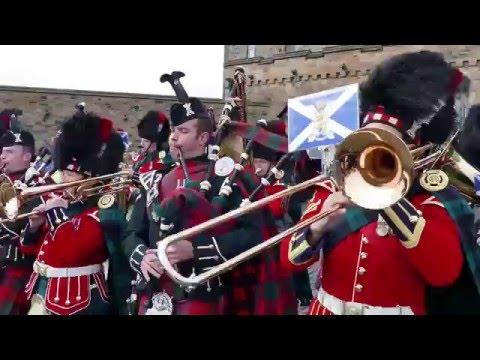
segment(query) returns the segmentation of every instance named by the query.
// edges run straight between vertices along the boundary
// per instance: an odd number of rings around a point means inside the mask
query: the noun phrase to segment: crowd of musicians
[[[287,153],[287,112],[284,108],[275,120],[245,121],[245,99],[241,95],[226,104],[223,114],[216,115],[197,98],[189,97],[181,85],[179,72],[164,76],[174,89],[178,99],[168,112],[148,111],[137,125],[141,147],[132,153],[128,134],[114,126],[113,120],[88,111],[88,104],[79,104],[61,124],[55,137],[37,149],[34,137],[23,125],[20,111],[7,109],[0,113],[1,178],[0,183],[0,314],[31,315],[127,314],[134,315],[271,315],[298,314],[304,307],[309,315],[407,315],[480,313],[480,240],[477,244],[477,175],[480,171],[480,106],[468,104],[470,79],[437,53],[423,51],[395,56],[378,65],[360,85],[360,128],[380,132],[385,131],[414,149],[431,143],[444,150],[430,168],[443,170],[426,182],[421,179],[423,169],[417,171],[399,201],[377,210],[357,206],[329,170],[334,161],[327,156],[312,157],[305,151]],[[312,186],[273,201],[212,228],[170,244],[165,250],[169,262],[180,275],[190,279],[214,268],[300,223],[328,210],[329,213],[242,262],[194,287],[183,286],[173,278],[159,258],[158,243],[170,236],[322,175],[328,175]],[[358,193],[368,200],[369,188],[358,188]]]

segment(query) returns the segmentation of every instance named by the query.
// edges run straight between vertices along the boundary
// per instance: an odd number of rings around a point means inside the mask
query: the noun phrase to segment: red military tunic
[[[393,232],[381,237],[377,232],[378,221],[372,222],[349,235],[333,248],[323,259],[321,266],[321,286],[326,293],[346,302],[352,302],[375,306],[392,308],[397,306],[410,307],[414,314],[426,314],[425,299],[427,285],[446,286],[451,284],[458,278],[463,264],[460,237],[455,224],[440,201],[430,194],[419,194],[410,199],[411,204],[422,213],[426,222],[419,236],[418,242],[413,246],[403,244]],[[319,251],[314,251],[306,242],[293,248],[297,233],[290,238],[282,243],[282,264],[293,269],[304,269],[319,259]],[[331,180],[318,185],[313,197],[309,202],[302,219],[306,219],[322,211],[322,206],[325,200],[335,189]],[[309,314],[332,314],[317,299],[312,302]]]
[[[73,216],[52,230],[47,222],[40,230],[36,237],[37,241],[32,244],[27,234],[22,245],[23,251],[28,254],[37,255],[34,267],[34,271],[26,288],[26,293],[30,299],[40,276],[45,276],[45,266],[57,269],[65,269],[80,268],[80,273],[72,273],[72,276],[48,276],[46,291],[44,295],[45,308],[56,315],[72,315],[87,308],[91,301],[91,289],[96,286],[102,300],[106,303],[108,302],[108,294],[104,271],[102,264],[109,258],[98,214],[98,208],[90,207]]]

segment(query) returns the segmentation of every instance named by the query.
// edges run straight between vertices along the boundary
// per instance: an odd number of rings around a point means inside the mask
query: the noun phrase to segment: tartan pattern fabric
[[[24,315],[27,313],[29,305],[24,289],[32,272],[32,266],[18,266],[10,265],[0,270],[0,315]]]
[[[280,254],[278,246],[262,253],[232,270],[232,278],[243,280],[233,282],[231,290],[225,297],[225,302],[228,306],[228,310],[235,314],[274,315],[297,314],[297,305],[292,274],[280,266]],[[259,211],[262,218],[262,238],[265,240],[277,234],[277,231],[273,217],[268,212],[268,206]],[[256,188],[258,181],[253,174],[246,172],[241,172],[241,183],[246,187],[242,191],[247,196]],[[254,296],[253,304],[248,296]],[[264,191],[261,197],[266,196]]]
[[[297,307],[291,274],[284,271],[280,266],[278,249],[271,249],[244,263],[239,265],[230,272],[222,276],[223,304],[222,313],[240,315],[259,314],[296,314]],[[179,214],[181,214],[182,223],[176,225],[172,232],[177,232],[182,229],[205,221],[215,217],[228,210],[238,207],[242,198],[246,198],[258,186],[258,181],[253,174],[244,171],[239,174],[236,183],[240,191],[236,192],[236,196],[230,197],[227,208],[220,206],[222,202],[217,199],[210,202],[200,193],[192,189],[184,188],[177,189],[166,199],[162,202],[159,215],[165,218],[166,223],[179,219]],[[258,221],[263,240],[265,240],[276,234],[274,220],[265,208],[254,215],[256,219],[262,219]],[[238,225],[238,220],[233,220],[223,226],[198,236],[218,236],[230,230]]]
[[[115,310],[114,311],[119,314],[127,315],[127,310],[125,301],[130,295],[132,275],[129,264],[129,260],[123,251],[120,240],[124,239],[126,231],[126,221],[124,216],[120,209],[116,207],[112,207],[107,209],[100,209],[98,214],[104,235],[104,239],[109,253],[109,264],[108,281],[110,297],[110,301]]]
[[[175,223],[178,215],[181,214],[185,217],[185,212],[188,211],[188,218],[183,219],[183,227],[194,224],[198,224],[220,215],[220,211],[218,208],[211,206],[209,202],[197,191],[188,187],[175,189],[165,200],[163,200],[158,209],[158,214],[160,218],[164,218],[166,223]],[[172,231],[180,231],[180,229],[175,229]]]
[[[256,285],[255,297],[255,305],[254,314],[259,315],[276,315],[297,314],[297,302],[292,274],[284,269],[280,265],[280,254],[278,246],[266,251],[260,255],[262,260],[259,265],[259,270],[258,281]],[[265,240],[273,236],[277,233],[275,228],[269,227],[270,236],[266,237]]]
[[[174,315],[221,315],[221,306],[220,302],[211,302],[189,299],[177,301],[173,304]]]
[[[230,253],[235,254],[241,251],[246,247],[251,247],[250,243],[256,242],[260,237],[252,220],[247,225],[244,216],[201,233],[188,239],[193,242],[194,257],[193,261],[186,261],[180,264],[178,268],[181,273],[187,276],[192,272],[193,267],[196,273],[203,272],[205,267],[215,266],[220,263],[220,259],[212,259],[217,253],[213,250],[216,254],[205,254],[206,250],[199,248],[212,243],[212,236],[216,238],[219,246],[228,258]],[[220,215],[224,211],[211,203],[198,191],[187,188],[177,188],[169,194],[169,197],[163,200],[158,212],[159,217],[166,226],[173,223],[174,227],[168,233],[176,233],[182,230],[204,222]],[[222,286],[214,278],[206,284],[198,287],[187,295],[189,299],[209,301],[219,300],[222,292],[227,291],[230,283],[229,274],[221,277]],[[228,205],[234,202],[240,203],[239,192],[235,191],[229,199]],[[206,290],[210,287],[210,291]]]
[[[268,148],[277,152],[288,153],[288,138],[268,131],[261,127],[252,125],[247,123],[232,121],[228,125],[229,133],[239,136],[245,139],[251,140]]]
[[[474,234],[474,214],[472,209],[468,205],[465,199],[452,187],[448,187],[445,189],[434,194],[442,203],[449,214],[457,225],[460,235],[463,251],[478,291],[480,294],[480,247],[477,245]]]

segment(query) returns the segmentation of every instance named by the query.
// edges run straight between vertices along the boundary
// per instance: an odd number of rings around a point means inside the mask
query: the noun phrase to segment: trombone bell
[[[72,195],[72,201],[78,201],[78,199],[99,195],[103,192],[108,193],[122,191],[126,185],[130,184],[130,172],[125,170],[116,173],[64,183],[38,186],[36,187],[19,187],[11,182],[7,176],[0,177],[0,209],[7,219],[0,219],[0,223],[16,220],[23,218],[27,215],[18,213],[22,205],[31,200],[51,192],[64,191],[72,187],[77,187],[78,191]],[[108,183],[91,188],[99,182],[106,180],[110,180],[120,178],[119,182]],[[111,191],[107,188],[111,186]]]
[[[377,210],[391,206],[403,197],[410,187],[413,176],[414,164],[413,157],[407,145],[398,137],[388,130],[373,128],[363,128],[352,133],[338,146],[336,156],[339,162],[341,177],[340,181],[345,195],[355,204],[363,208]]]

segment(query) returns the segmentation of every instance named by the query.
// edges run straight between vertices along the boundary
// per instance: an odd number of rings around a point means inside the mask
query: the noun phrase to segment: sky
[[[223,94],[223,75],[224,47],[220,45],[0,45],[0,85],[19,86],[64,89],[167,95],[175,95],[169,83],[160,83],[159,78],[164,73],[181,70],[186,75],[181,81],[189,96],[212,98],[221,98]]]

